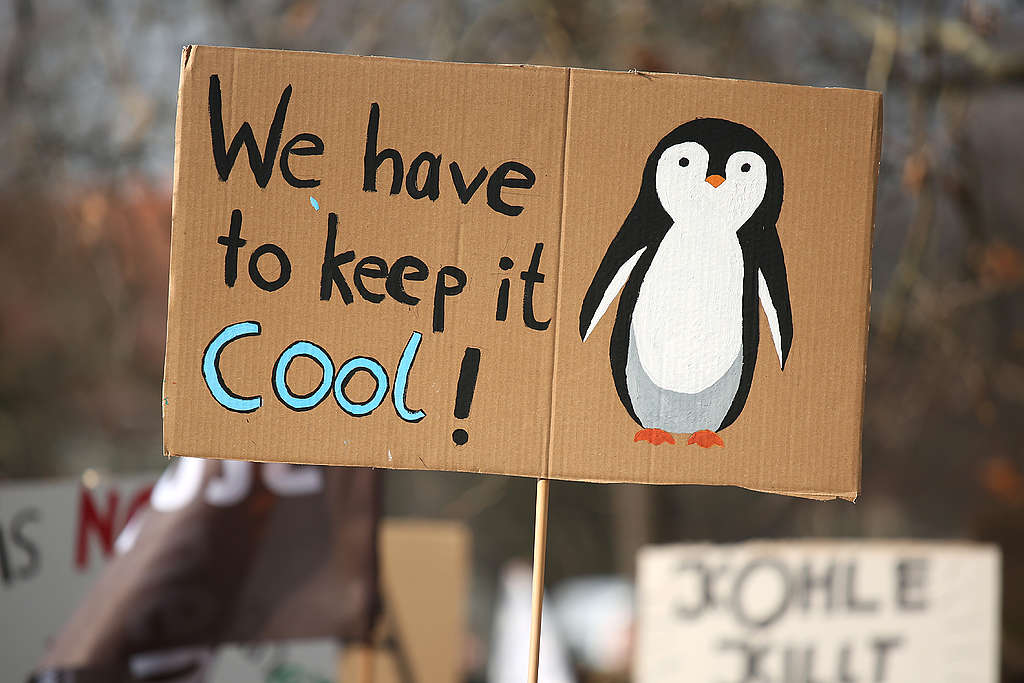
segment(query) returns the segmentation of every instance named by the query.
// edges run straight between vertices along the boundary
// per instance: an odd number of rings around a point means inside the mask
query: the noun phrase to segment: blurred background
[[[10,0],[0,10],[0,481],[100,473],[154,472],[162,468],[160,404],[166,305],[174,119],[181,46],[192,43],[338,52],[449,60],[668,71],[812,85],[876,89],[885,92],[883,154],[879,179],[863,455],[863,494],[856,504],[814,502],[729,489],[552,484],[547,566],[550,583],[587,575],[632,574],[637,547],[648,543],[804,536],[981,539],[1001,544],[1004,561],[1003,668],[1006,680],[1024,680],[1024,299],[1024,3],[1012,0],[879,1],[837,0],[562,0],[409,2],[398,0],[359,2],[196,0],[177,2]],[[391,472],[385,475],[384,514],[459,519],[473,530],[470,672],[483,676],[502,566],[532,553],[534,483],[530,480],[455,474]]]

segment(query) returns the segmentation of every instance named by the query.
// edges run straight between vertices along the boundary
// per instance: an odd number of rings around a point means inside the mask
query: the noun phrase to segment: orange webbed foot
[[[711,430],[699,430],[691,435],[687,441],[687,445],[696,444],[703,448],[709,448],[716,445],[724,448],[724,442],[720,436]]]
[[[675,445],[675,439],[671,434],[663,430],[654,428],[647,428],[637,432],[634,438],[634,442],[646,441],[654,445],[658,445],[662,443],[667,443],[671,445]]]

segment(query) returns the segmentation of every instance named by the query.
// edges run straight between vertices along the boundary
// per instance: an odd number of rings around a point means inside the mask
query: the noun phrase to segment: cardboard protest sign
[[[184,51],[178,109],[164,413],[167,454],[399,468],[452,470],[612,482],[728,484],[817,497],[855,497],[860,487],[860,438],[873,210],[880,132],[879,94],[659,74],[613,73],[545,67],[452,64],[349,56],[192,47]]]
[[[993,683],[999,679],[1000,553],[994,546],[961,543],[849,542],[756,542],[734,545],[685,545],[645,548],[638,558],[637,641],[633,678],[639,683],[693,682],[698,683],[762,682],[781,683],[947,680]]]
[[[390,518],[382,522],[379,539],[382,598],[382,618],[372,648],[373,673],[370,679],[379,683],[455,683],[465,679],[465,639],[471,567],[469,530],[458,521]],[[339,671],[339,681],[365,680],[365,666],[358,645],[346,649]]]

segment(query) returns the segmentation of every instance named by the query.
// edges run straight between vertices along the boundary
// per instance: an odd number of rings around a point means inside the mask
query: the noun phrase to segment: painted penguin
[[[758,300],[765,312],[781,368],[785,366],[794,334],[786,269],[776,225],[783,199],[783,175],[780,161],[769,145],[752,129],[725,119],[695,119],[676,128],[660,141],[646,162],[638,197],[606,253],[585,296],[580,313],[580,336],[585,342],[618,293],[622,289],[610,345],[610,360],[617,393],[630,416],[642,427],[633,440],[675,444],[673,433],[691,434],[688,444],[725,446],[717,432],[734,423],[743,408],[751,386],[759,342]]]

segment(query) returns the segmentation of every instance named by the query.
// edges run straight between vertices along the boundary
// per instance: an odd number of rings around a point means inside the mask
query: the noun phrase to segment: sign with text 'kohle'
[[[879,144],[879,94],[692,77],[540,67],[454,64],[334,55],[192,47],[184,51],[178,108],[168,334],[164,396],[165,450],[174,455],[479,472],[612,482],[728,484],[806,496],[854,498],[858,492],[871,233]]]
[[[891,541],[770,541],[723,545],[695,544],[643,548],[637,559],[637,636],[633,680],[642,683],[880,683],[945,680],[972,683],[994,683],[999,680],[1000,552],[996,546],[966,543]]]

